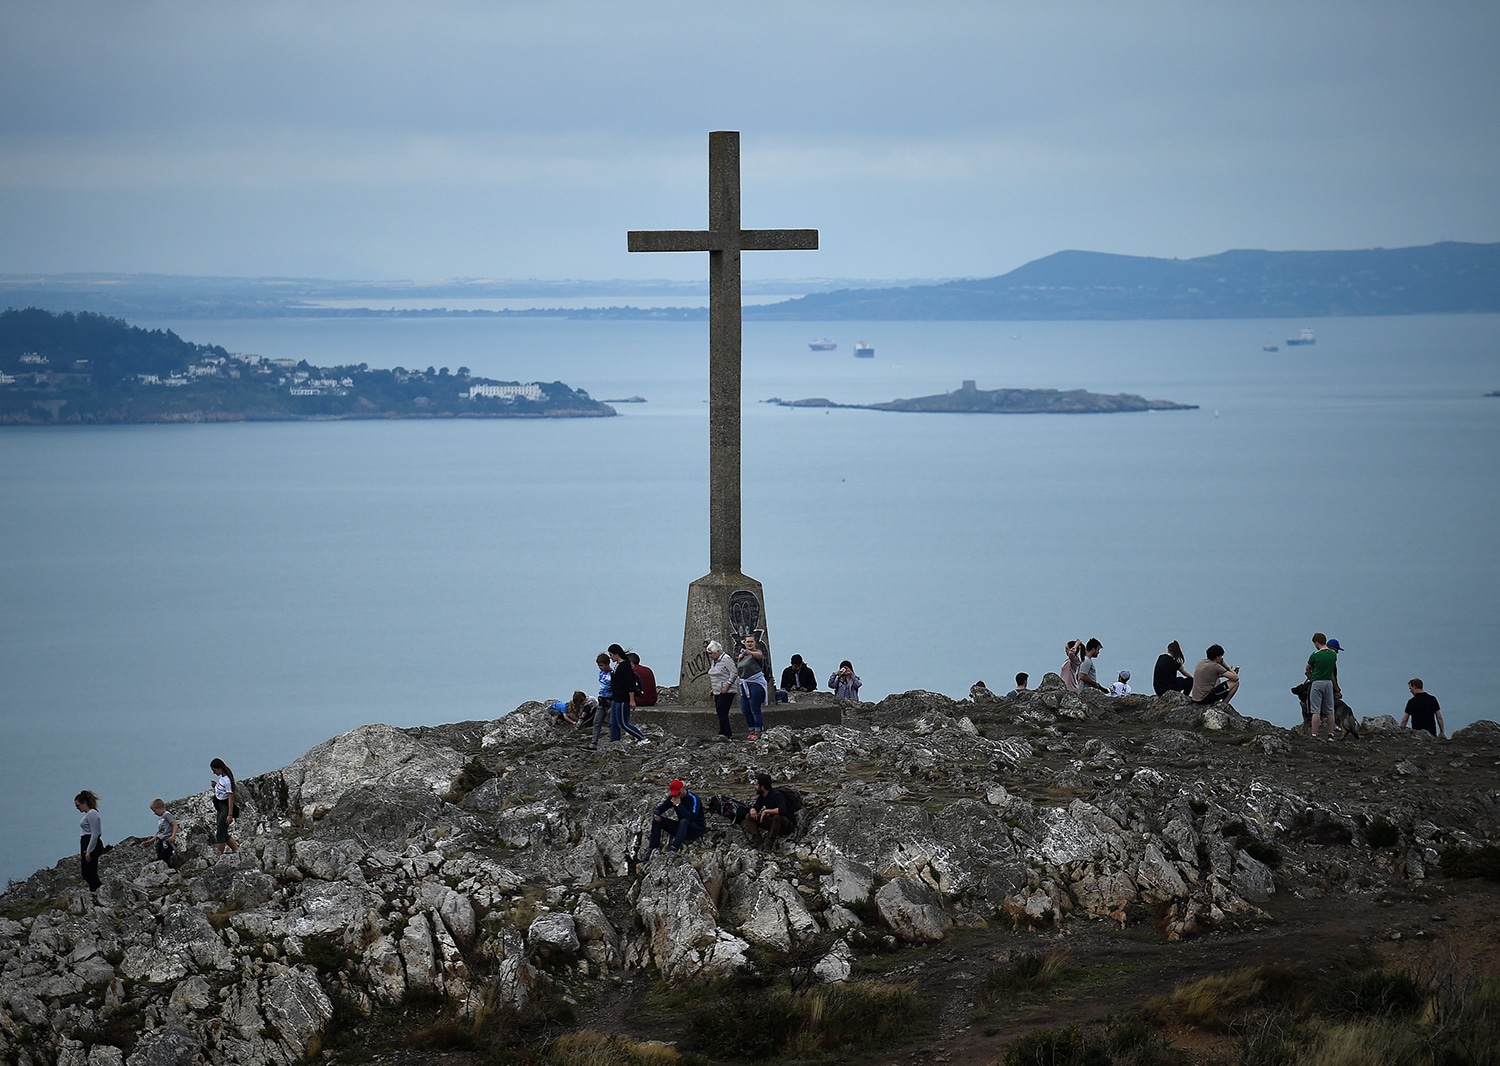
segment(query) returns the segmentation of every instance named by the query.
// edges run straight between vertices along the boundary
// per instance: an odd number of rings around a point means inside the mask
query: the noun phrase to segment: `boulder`
[[[874,900],[882,921],[900,938],[907,941],[920,943],[941,940],[952,925],[952,919],[939,907],[936,893],[928,885],[903,877],[890,881],[877,891]]]
[[[570,956],[577,954],[581,947],[576,922],[571,914],[556,912],[539,915],[533,920],[527,930],[527,946],[533,955],[547,955]]]

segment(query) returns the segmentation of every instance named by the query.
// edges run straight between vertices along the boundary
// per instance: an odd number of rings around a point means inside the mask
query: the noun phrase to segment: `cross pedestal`
[[[684,704],[712,703],[707,677],[706,640],[719,640],[730,653],[746,633],[767,631],[762,584],[741,573],[741,252],[747,250],[814,250],[819,246],[817,230],[741,230],[739,136],[734,130],[709,133],[709,230],[697,231],[629,231],[628,247],[631,252],[706,251],[710,256],[710,572],[690,585],[685,626],[679,696]],[[768,682],[774,683],[767,654]]]

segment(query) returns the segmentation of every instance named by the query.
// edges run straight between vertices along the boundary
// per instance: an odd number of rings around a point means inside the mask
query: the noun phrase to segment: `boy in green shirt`
[[[1308,695],[1311,735],[1317,738],[1320,712],[1325,719],[1327,726],[1326,736],[1332,740],[1336,702],[1341,695],[1337,679],[1337,651],[1329,646],[1325,633],[1317,632],[1311,637],[1316,649],[1309,657],[1305,670],[1311,685]]]

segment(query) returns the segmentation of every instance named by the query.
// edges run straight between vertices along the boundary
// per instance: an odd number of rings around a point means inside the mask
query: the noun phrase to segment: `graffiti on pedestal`
[[[745,636],[755,634],[761,629],[761,603],[752,591],[740,589],[731,594],[729,605],[729,622],[736,642],[742,641]]]

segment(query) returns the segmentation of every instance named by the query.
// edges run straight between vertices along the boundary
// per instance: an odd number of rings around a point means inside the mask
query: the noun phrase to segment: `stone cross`
[[[759,583],[741,574],[741,251],[818,249],[818,230],[741,230],[739,132],[721,131],[709,133],[709,226],[707,230],[629,231],[628,247],[631,252],[708,251],[710,258],[710,574],[690,586],[681,683],[684,700],[708,697],[703,641],[718,638],[733,655],[732,642],[754,628],[764,629],[763,594]]]

